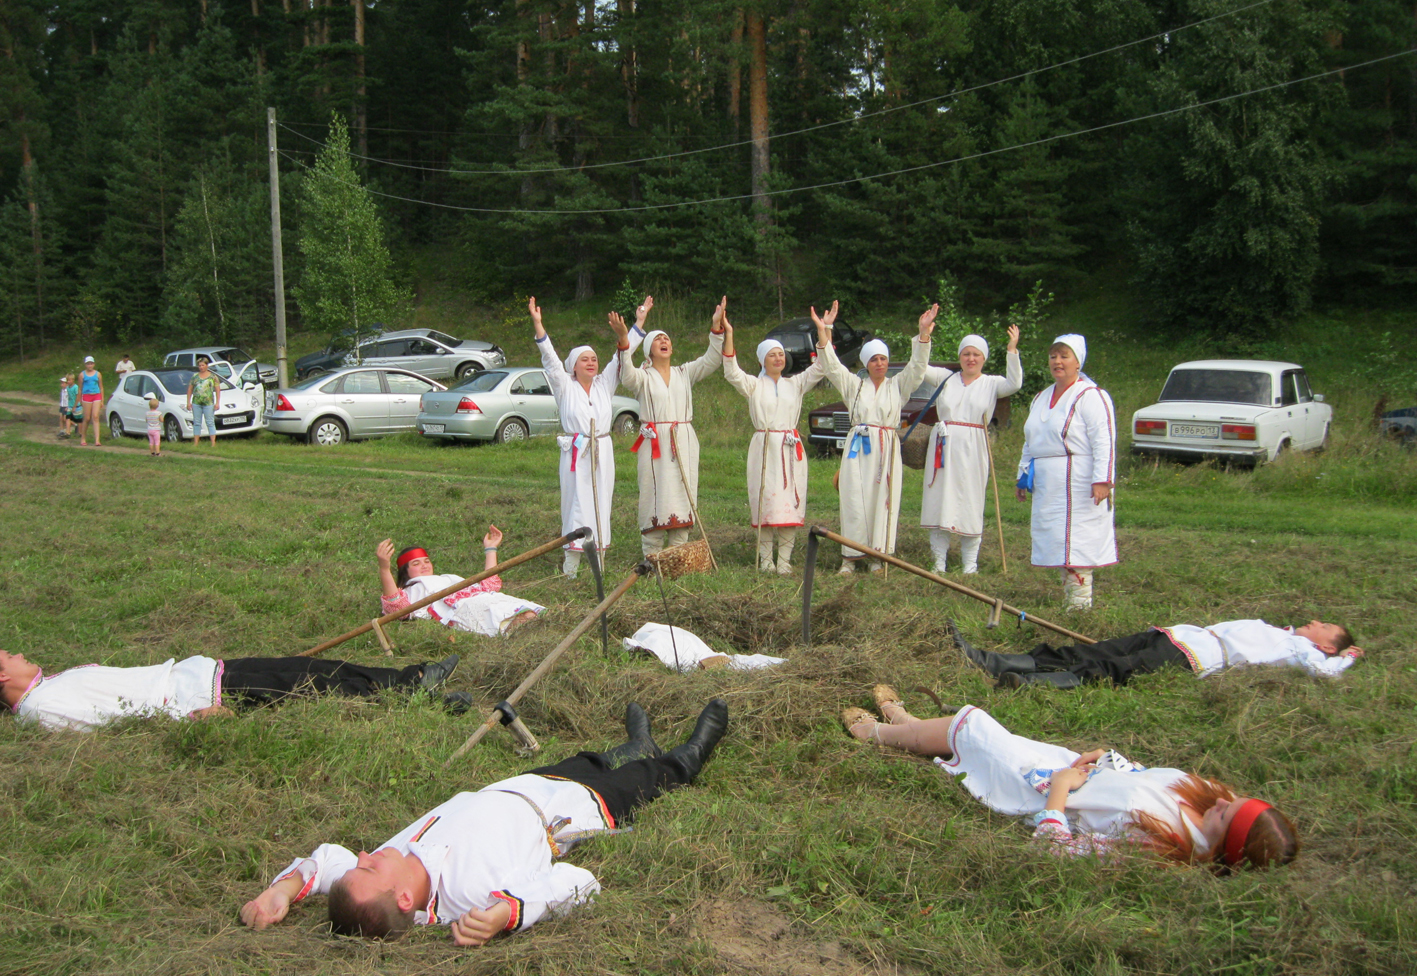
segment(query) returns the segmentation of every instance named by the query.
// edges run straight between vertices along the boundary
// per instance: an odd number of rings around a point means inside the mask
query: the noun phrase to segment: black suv
[[[816,327],[810,318],[800,318],[787,321],[769,331],[767,337],[782,342],[788,362],[783,375],[792,375],[805,371],[812,363],[816,348]],[[838,319],[832,331],[834,348],[840,361],[849,367],[856,362],[861,347],[871,337],[868,332],[851,328]]]
[[[357,333],[352,329],[343,329],[332,336],[325,349],[301,357],[294,363],[294,379],[298,381],[342,368],[345,356],[353,349],[356,339],[367,341],[379,337],[384,331],[383,323],[373,323],[368,328],[362,329]]]

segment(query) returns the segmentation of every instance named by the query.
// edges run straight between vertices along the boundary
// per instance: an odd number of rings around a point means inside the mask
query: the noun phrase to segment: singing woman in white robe
[[[1072,610],[1092,607],[1093,569],[1118,562],[1113,516],[1116,439],[1115,411],[1110,396],[1080,370],[1086,358],[1086,341],[1080,334],[1060,335],[1049,349],[1049,366],[1055,383],[1034,397],[1025,427],[1025,439],[1019,466],[1017,498],[1026,502],[1032,492],[1031,529],[1033,566],[1061,568],[1066,605]]]
[[[887,554],[894,554],[900,502],[902,471],[898,434],[902,407],[926,373],[938,304],[919,316],[919,337],[912,344],[909,364],[898,374],[888,378],[889,351],[884,341],[873,339],[863,345],[860,355],[869,375],[864,380],[841,364],[830,341],[831,326],[812,309],[811,314],[818,329],[818,358],[826,375],[842,396],[849,413],[851,426],[841,463],[839,483],[841,534]],[[864,553],[843,545],[841,573],[851,573]],[[873,560],[872,571],[881,570],[880,563]]]
[[[488,636],[506,634],[535,618],[546,609],[542,605],[503,593],[501,577],[494,575],[413,612],[401,619],[431,619],[447,627]],[[393,613],[460,582],[466,576],[434,573],[432,560],[425,549],[418,547],[405,548],[395,559],[393,542],[386,538],[375,548],[381,582],[381,606],[383,614]],[[503,536],[502,531],[492,524],[484,538],[485,569],[496,565],[498,548]]]
[[[559,411],[563,433],[557,438],[560,449],[559,471],[562,535],[568,534],[583,526],[593,529],[597,550],[602,553],[610,546],[615,466],[612,441],[613,397],[618,384],[622,359],[615,354],[603,374],[595,351],[587,344],[573,348],[562,363],[557,357],[554,345],[543,327],[541,313],[533,295],[528,306],[543,367]],[[629,333],[627,350],[632,353],[644,335],[643,324],[653,306],[652,296],[647,296],[637,310],[635,326]],[[575,579],[586,540],[578,539],[566,545],[562,573]],[[612,319],[619,319],[618,313],[610,312]]]
[[[764,572],[790,573],[796,528],[804,524],[808,473],[803,441],[797,429],[805,393],[817,383],[824,369],[819,358],[804,371],[791,377],[782,375],[788,361],[782,344],[774,339],[764,339],[756,350],[761,372],[752,377],[740,368],[735,353],[732,327],[726,324],[723,366],[725,379],[748,400],[750,419],[754,427],[747,458],[747,484],[751,526],[758,530],[758,567]],[[829,324],[835,319],[832,311],[823,320]]]
[[[977,573],[977,559],[984,527],[984,514],[990,459],[988,428],[997,400],[1014,394],[1022,385],[1022,369],[1017,350],[1019,331],[1017,325],[1009,325],[1005,377],[981,373],[989,355],[988,342],[976,333],[964,337],[958,347],[959,373],[940,367],[927,368],[924,384],[945,384],[936,402],[938,420],[931,432],[925,456],[921,524],[930,529],[930,541],[936,574],[946,573],[948,551],[953,540],[958,540],[964,574]]]
[[[726,312],[726,296],[714,310],[708,351],[696,360],[679,366],[672,365],[673,344],[666,332],[652,329],[642,341],[646,354],[640,368],[633,367],[624,323],[611,323],[619,341],[620,382],[641,404],[641,433],[631,450],[638,455],[638,516],[645,556],[688,541],[697,508],[699,445],[693,426],[693,385],[716,371],[722,361],[723,323]]]

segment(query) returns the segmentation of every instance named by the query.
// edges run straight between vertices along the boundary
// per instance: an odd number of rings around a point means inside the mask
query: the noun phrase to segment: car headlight
[[[812,428],[817,429],[829,428],[833,427],[833,418],[824,416],[810,417],[810,424]]]

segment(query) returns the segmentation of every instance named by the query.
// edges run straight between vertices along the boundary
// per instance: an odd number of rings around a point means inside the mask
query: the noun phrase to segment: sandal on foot
[[[903,706],[903,700],[894,687],[888,684],[876,684],[873,689],[873,697],[878,707],[883,707],[889,705]]]
[[[874,729],[878,722],[875,716],[868,711],[858,707],[848,707],[842,711],[841,717],[845,728],[852,737],[863,742],[875,741],[874,736]],[[856,730],[868,722],[871,724],[871,729],[865,736],[857,735]]]

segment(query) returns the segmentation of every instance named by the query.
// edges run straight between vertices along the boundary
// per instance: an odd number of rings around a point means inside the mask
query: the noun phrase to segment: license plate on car
[[[1170,437],[1188,437],[1218,439],[1220,434],[1219,425],[1207,424],[1177,424],[1173,423],[1170,428]]]
[[[226,416],[217,418],[218,426],[235,426],[243,424],[246,419],[244,416]]]
[[[445,425],[441,424],[425,424],[423,429],[425,433],[433,433],[440,434],[445,432]]]
[[[834,445],[837,450],[845,450],[846,438],[838,438],[834,440]]]

